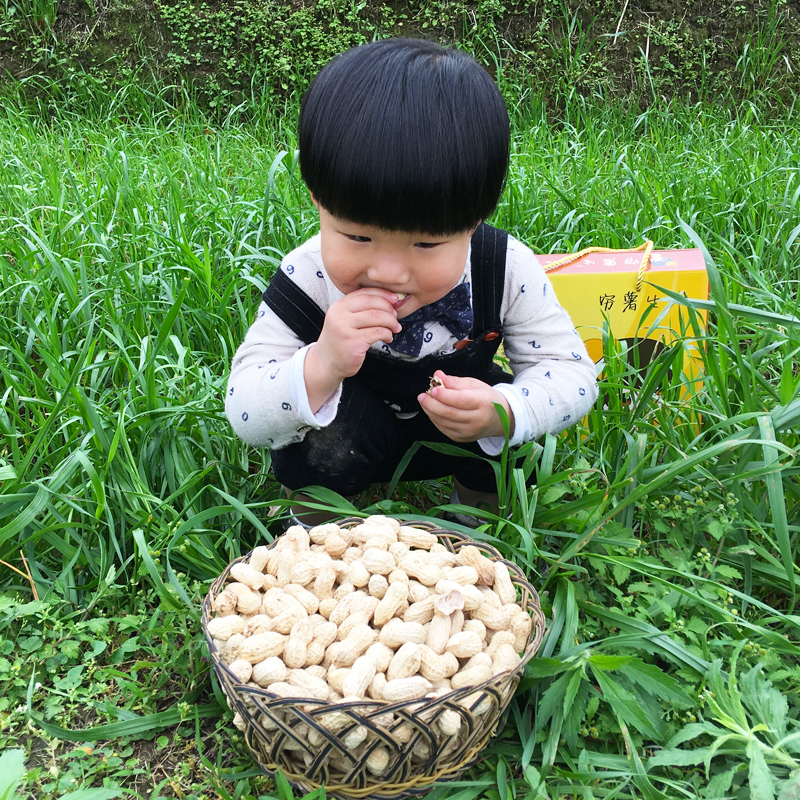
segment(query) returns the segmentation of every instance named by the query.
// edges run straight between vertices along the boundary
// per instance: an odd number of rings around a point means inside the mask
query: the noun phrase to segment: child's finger
[[[394,315],[382,310],[372,308],[353,313],[351,317],[352,327],[359,329],[378,327],[382,327],[397,333],[403,328]]]
[[[422,393],[419,397],[420,404],[429,416],[460,423],[468,422],[475,410],[473,407],[463,408],[445,404],[435,397]]]
[[[471,388],[467,389],[450,389],[446,387],[437,387],[431,390],[430,394],[433,398],[446,407],[470,410],[478,409],[485,402],[482,392]]]

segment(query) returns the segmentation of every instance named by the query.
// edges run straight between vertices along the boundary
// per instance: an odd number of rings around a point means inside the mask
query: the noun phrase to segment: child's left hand
[[[506,398],[500,393],[484,382],[473,378],[449,376],[438,369],[434,375],[444,383],[444,387],[435,387],[428,393],[419,394],[418,399],[422,408],[439,430],[455,442],[472,442],[485,437],[504,435],[502,424],[493,403],[499,403],[505,408],[510,420],[510,437],[514,431],[514,418]]]

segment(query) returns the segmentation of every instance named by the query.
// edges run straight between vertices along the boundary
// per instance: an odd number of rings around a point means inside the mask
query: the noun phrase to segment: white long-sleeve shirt
[[[494,388],[506,397],[514,417],[514,434],[509,444],[513,446],[565,429],[580,420],[592,406],[598,393],[594,366],[567,312],[559,305],[551,283],[532,251],[509,235],[501,316],[505,352],[514,376],[513,384],[498,383]],[[251,445],[279,448],[302,440],[309,430],[322,428],[335,420],[341,386],[315,414],[311,412],[303,375],[304,358],[309,347],[262,301],[255,319],[234,357],[225,400],[226,414],[236,434]],[[321,255],[319,233],[288,254],[279,267],[325,311],[343,296],[327,275]],[[456,339],[445,326],[432,321],[428,325],[419,358],[432,353],[442,354],[453,351]],[[503,437],[491,437],[478,440],[485,453],[496,456],[504,445]],[[468,252],[462,280],[470,281],[470,257]],[[385,350],[388,346],[379,341],[371,347]],[[407,355],[389,351],[399,359],[410,359]]]

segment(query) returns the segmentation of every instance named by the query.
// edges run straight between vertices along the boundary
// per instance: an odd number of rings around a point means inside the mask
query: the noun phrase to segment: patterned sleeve
[[[254,321],[234,356],[225,396],[225,410],[234,432],[248,444],[277,448],[302,440],[308,430],[323,427],[334,418],[340,394],[339,390],[314,416],[309,408],[303,377],[303,363],[308,347],[262,300]],[[280,267],[322,306],[326,308],[326,292],[323,282],[318,280],[318,267],[312,258],[293,252],[284,259]]]
[[[509,236],[505,290],[502,308],[505,352],[515,377],[513,384],[500,384],[494,387],[507,398],[515,419],[515,432],[510,444],[515,445],[538,438],[545,433],[556,433],[576,423],[591,409],[598,394],[595,367],[569,315],[558,303],[551,282],[531,250]],[[485,452],[495,453],[501,451],[503,442],[494,437],[480,441]]]

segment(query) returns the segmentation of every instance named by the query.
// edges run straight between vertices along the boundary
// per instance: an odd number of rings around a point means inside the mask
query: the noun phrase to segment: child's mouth
[[[395,293],[398,299],[393,305],[394,308],[397,309],[403,304],[408,296],[406,293]]]

